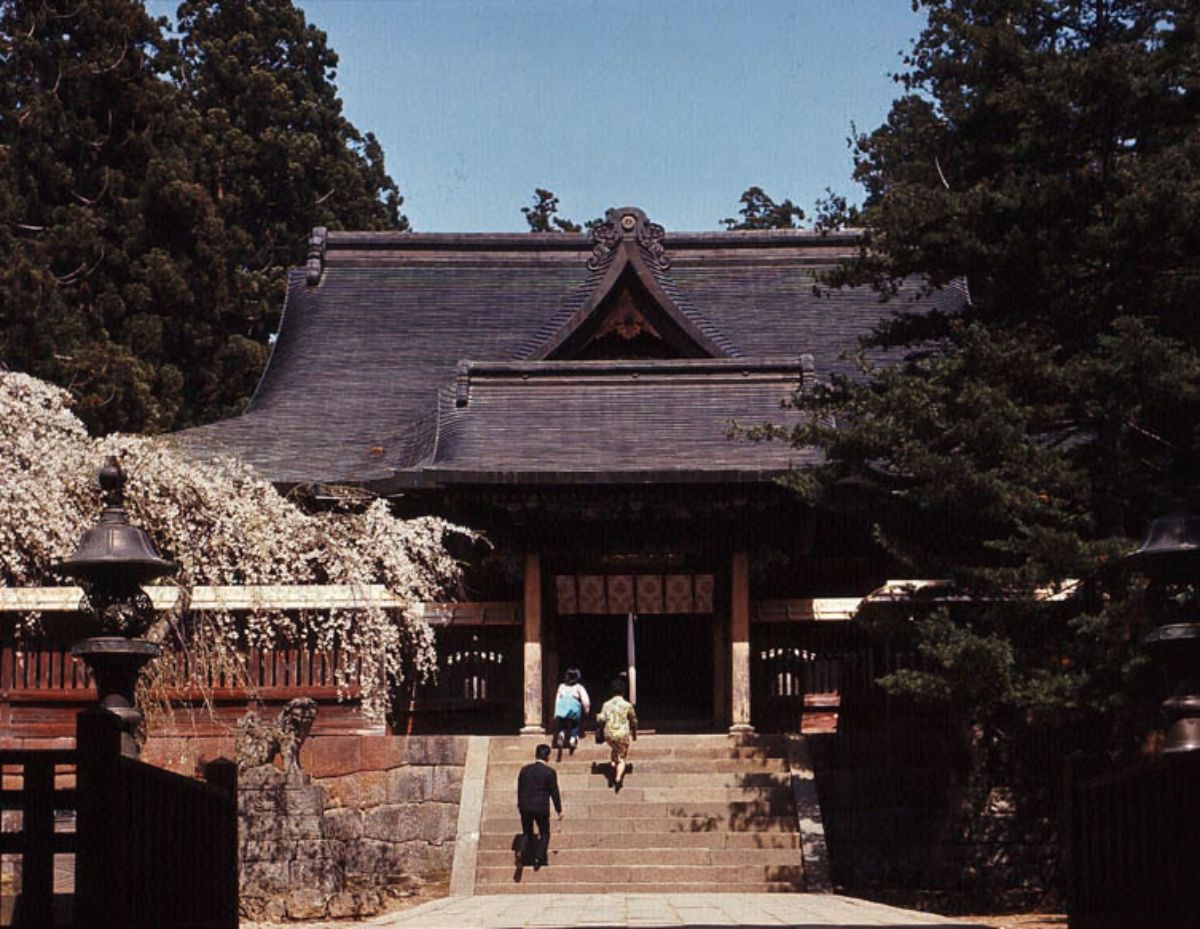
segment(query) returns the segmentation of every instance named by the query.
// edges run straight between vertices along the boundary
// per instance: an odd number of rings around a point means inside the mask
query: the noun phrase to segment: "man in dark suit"
[[[550,833],[549,804],[552,800],[560,822],[563,815],[556,771],[547,763],[551,753],[550,745],[540,743],[535,750],[535,762],[524,766],[519,773],[517,783],[517,802],[522,824],[524,853],[532,857],[535,868],[548,864],[547,856]],[[535,839],[533,827],[536,822],[538,833]]]

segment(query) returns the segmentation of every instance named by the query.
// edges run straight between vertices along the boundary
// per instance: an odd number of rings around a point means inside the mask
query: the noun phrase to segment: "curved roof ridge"
[[[707,338],[720,347],[727,356],[736,358],[742,355],[740,349],[694,304],[677,284],[665,268],[656,263],[649,263],[650,273],[676,305],[680,312],[688,318]]]
[[[602,262],[596,263],[589,259],[585,279],[562,302],[557,310],[532,331],[511,355],[511,360],[528,360],[560,330],[589,302],[600,283],[604,278],[613,258],[610,253]]]

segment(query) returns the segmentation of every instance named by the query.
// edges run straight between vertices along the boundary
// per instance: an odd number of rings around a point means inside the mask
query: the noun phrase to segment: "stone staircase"
[[[631,765],[619,795],[608,786],[608,747],[594,744],[589,735],[574,754],[554,752],[550,761],[558,771],[565,816],[560,824],[553,814],[549,866],[536,870],[514,866],[513,839],[521,829],[515,805],[515,784],[519,768],[532,760],[537,740],[518,737],[492,738],[485,784],[475,886],[475,893],[714,892],[794,891],[804,889],[802,858],[785,743],[777,738],[716,735],[642,735],[629,752]]]

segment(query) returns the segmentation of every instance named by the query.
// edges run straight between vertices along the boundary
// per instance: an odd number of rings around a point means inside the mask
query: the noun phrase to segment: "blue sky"
[[[406,198],[405,211],[418,231],[505,231],[525,228],[519,208],[531,201],[534,186],[547,186],[560,196],[562,214],[581,222],[613,206],[635,204],[669,229],[716,229],[722,217],[734,215],[741,191],[756,183],[777,199],[790,197],[808,210],[828,186],[857,200],[847,139],[852,123],[865,130],[880,125],[899,88],[891,78],[923,21],[906,0],[690,0],[490,0],[297,0],[310,20],[324,30],[341,60],[337,81],[348,116],[361,131],[374,131],[385,149],[388,167]],[[155,15],[171,15],[175,3],[152,0],[147,5]]]

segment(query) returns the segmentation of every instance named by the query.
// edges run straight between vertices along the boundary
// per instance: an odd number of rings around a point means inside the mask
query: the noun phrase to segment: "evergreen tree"
[[[778,204],[758,186],[751,186],[741,196],[740,220],[735,218],[726,218],[721,221],[728,231],[739,230],[784,229],[798,228],[805,217],[804,210],[787,199]]]
[[[333,82],[336,59],[320,33],[288,2],[185,4],[180,11],[181,45],[164,37],[165,22],[152,20],[137,0],[100,0],[79,4],[55,0],[0,0],[0,362],[70,388],[81,416],[92,430],[162,431],[230,415],[241,409],[258,379],[282,300],[284,268],[302,260],[310,227],[405,228],[397,187],[384,170],[380,146],[344,119]]]
[[[315,226],[358,229],[408,229],[398,188],[385,169],[382,149],[373,134],[363,135],[344,117],[334,82],[338,60],[325,37],[289,0],[188,0],[179,7],[177,28],[182,40],[176,76],[203,126],[201,180],[229,231],[236,297],[229,322],[261,352],[281,310],[286,267],[302,262],[309,231]],[[262,362],[250,367],[257,374]]]
[[[98,0],[86,4],[9,0],[0,6],[0,148],[4,228],[0,235],[0,329],[4,363],[71,386],[81,415],[95,428],[164,429],[178,420],[187,403],[190,371],[205,363],[205,343],[212,340],[208,309],[226,297],[220,222],[203,188],[194,182],[192,157],[200,139],[176,88],[166,78],[173,63],[173,49],[141,6],[128,0]]]
[[[899,312],[874,335],[873,346],[907,352],[907,363],[827,385],[806,401],[820,415],[791,438],[828,447],[831,462],[821,473],[795,482],[812,499],[835,499],[848,478],[869,492],[882,545],[917,574],[948,577],[976,601],[975,609],[923,623],[917,642],[926,653],[925,667],[889,679],[896,691],[941,700],[976,721],[997,721],[1030,711],[1123,710],[1130,725],[1143,666],[1135,643],[1147,618],[1135,590],[1112,591],[1102,607],[1078,599],[1073,623],[1061,620],[1061,605],[1039,603],[1037,593],[1095,574],[1099,563],[1129,548],[1171,497],[1200,504],[1200,156],[1200,11],[1181,0],[924,0],[929,22],[906,60],[905,94],[893,104],[885,125],[856,139],[856,175],[868,194],[857,223],[868,230],[860,256],[834,276],[834,283],[874,282],[886,295],[907,275],[927,275],[932,286],[966,286],[971,300],[963,312],[915,317]],[[1023,641],[1021,629],[1052,629],[1054,641]]]
[[[584,227],[567,219],[555,215],[558,211],[559,200],[552,191],[536,187],[533,206],[521,207],[531,233],[549,233],[553,232],[574,233],[582,232]],[[590,230],[596,224],[596,220],[586,224]]]

